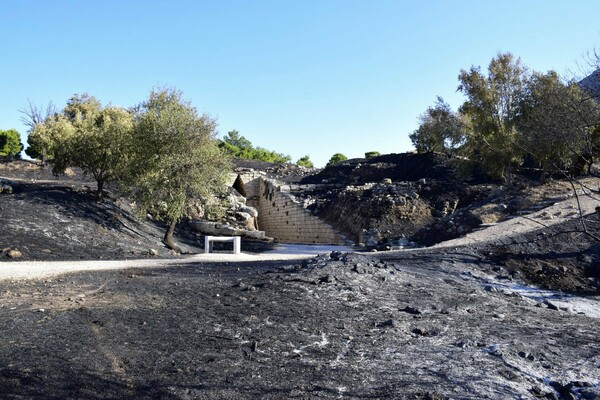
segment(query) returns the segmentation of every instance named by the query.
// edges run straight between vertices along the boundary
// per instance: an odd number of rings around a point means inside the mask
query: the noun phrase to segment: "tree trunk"
[[[168,226],[167,230],[163,239],[163,243],[170,249],[176,251],[176,252],[181,253],[181,249],[173,240],[173,235],[174,231],[177,221],[175,220],[171,220]]]
[[[540,178],[540,184],[542,184],[542,185],[546,183],[548,171],[548,163],[544,161],[542,161],[542,172]]]
[[[97,191],[96,195],[98,200],[102,200],[103,198],[103,194],[104,180],[97,180]]]

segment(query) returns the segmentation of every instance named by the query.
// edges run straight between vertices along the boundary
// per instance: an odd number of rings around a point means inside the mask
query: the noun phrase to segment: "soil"
[[[253,399],[257,398],[346,399],[466,399],[497,398],[600,399],[600,292],[597,274],[600,256],[596,240],[577,229],[577,219],[493,241],[444,247],[358,254],[334,252],[304,261],[185,262],[158,246],[162,227],[136,219],[124,203],[109,199],[98,204],[84,182],[25,182],[12,178],[14,193],[0,195],[0,244],[23,251],[21,260],[98,258],[138,258],[155,246],[166,264],[107,271],[84,271],[37,279],[0,281],[0,399]],[[198,239],[181,228],[178,239],[192,252],[199,252]],[[588,215],[590,233],[597,234],[598,216]]]

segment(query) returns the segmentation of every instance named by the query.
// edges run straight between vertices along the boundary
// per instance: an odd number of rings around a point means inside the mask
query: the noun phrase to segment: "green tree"
[[[251,142],[243,136],[241,136],[237,130],[233,130],[228,132],[226,136],[224,137],[223,142],[230,146],[234,148],[241,149],[251,148],[252,146]]]
[[[598,152],[598,123],[600,119],[600,105],[586,94],[582,88],[573,82],[563,83],[556,72],[552,71],[544,74],[535,73],[528,84],[529,89],[521,104],[521,115],[519,121],[519,128],[522,133],[523,147],[540,162],[543,172],[540,180],[544,181],[547,171],[551,166],[561,169],[569,169],[575,164],[584,165],[586,170],[590,168]]]
[[[326,167],[332,166],[340,162],[344,161],[348,159],[344,154],[340,153],[335,153],[330,159],[326,165]]]
[[[39,125],[58,113],[56,108],[52,102],[49,102],[45,108],[37,105],[28,100],[28,105],[18,110],[22,114],[21,119],[22,123],[28,127],[27,131],[28,139],[38,123]],[[30,157],[36,159],[40,159],[43,167],[45,162],[44,156],[48,153],[47,149],[40,147],[40,143],[31,142],[28,140],[29,145],[24,152]]]
[[[163,241],[168,248],[181,251],[172,239],[176,224],[184,215],[186,207],[190,200],[197,197],[206,198],[224,189],[229,164],[223,152],[219,149],[215,134],[216,122],[207,115],[198,115],[197,111],[189,102],[182,100],[181,93],[174,89],[160,89],[152,90],[147,100],[138,106],[134,119],[136,124],[133,133],[131,143],[132,157],[129,165],[128,184],[134,186],[133,194],[139,203],[140,211],[160,210],[160,215],[166,220],[168,225]]]
[[[74,122],[75,133],[70,138],[68,144],[69,154],[67,164],[81,168],[84,173],[92,175],[97,183],[97,198],[102,199],[103,191],[106,183],[118,181],[124,172],[129,155],[128,143],[133,129],[133,118],[131,113],[121,108],[110,106]]]
[[[58,173],[63,172],[68,163],[68,144],[69,138],[74,134],[74,128],[70,121],[62,114],[55,114],[48,117],[44,121],[35,124],[29,134],[28,138],[28,142],[33,151],[38,152],[43,164],[48,159],[53,159],[53,172]]]
[[[465,127],[461,119],[461,116],[453,112],[450,107],[441,97],[437,97],[437,100],[434,106],[428,108],[425,113],[419,117],[420,124],[418,129],[411,134],[409,136],[418,153],[439,152],[451,153],[464,144],[466,139],[465,134]]]
[[[369,158],[376,157],[380,155],[381,155],[379,151],[370,151],[365,153],[365,158]]]
[[[473,132],[467,143],[471,158],[479,158],[485,168],[492,174],[510,181],[514,169],[522,159],[522,151],[518,144],[518,137],[516,127],[520,103],[525,93],[528,72],[519,59],[509,53],[500,54],[489,63],[487,76],[481,73],[480,68],[472,67],[469,71],[461,70],[459,77],[460,84],[457,89],[467,95],[467,100],[458,111],[469,116],[473,124]]]
[[[305,167],[308,168],[314,168],[313,162],[310,160],[309,155],[306,155],[302,157],[295,163],[299,166]]]
[[[8,130],[0,130],[0,157],[13,158],[20,158],[20,154],[23,148],[23,145],[20,140],[19,132],[13,129]]]
[[[272,151],[259,147],[254,147],[250,141],[243,136],[241,136],[237,130],[232,130],[225,136],[219,145],[222,149],[233,157],[237,158],[246,159],[257,160],[274,163],[286,163],[291,161],[291,157],[283,154]]]

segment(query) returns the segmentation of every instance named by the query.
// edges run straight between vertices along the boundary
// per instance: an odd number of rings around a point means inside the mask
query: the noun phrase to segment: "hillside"
[[[14,192],[0,194],[0,242],[23,250],[23,258],[0,260],[0,336],[0,358],[8,361],[0,367],[0,397],[11,399],[196,399],[269,399],[292,398],[323,399],[496,399],[501,398],[600,399],[598,330],[600,318],[600,251],[597,241],[581,232],[578,219],[571,214],[574,199],[563,200],[531,214],[507,220],[434,247],[371,253],[332,252],[300,261],[240,257],[170,256],[159,242],[162,227],[136,219],[125,203],[109,200],[97,204],[87,186],[74,175],[67,181],[9,179]],[[600,234],[594,199],[582,196],[590,233]],[[7,266],[44,271],[43,278],[17,279],[3,273]],[[194,251],[199,240],[192,234],[178,237]],[[67,263],[73,273],[51,272],[51,265]],[[142,260],[154,246],[162,260]],[[74,259],[97,259],[93,268]],[[30,262],[40,260],[72,260],[58,263]],[[101,258],[133,260],[109,262]]]

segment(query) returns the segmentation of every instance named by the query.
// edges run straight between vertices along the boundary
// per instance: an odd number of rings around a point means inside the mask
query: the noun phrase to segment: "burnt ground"
[[[160,247],[161,257],[173,257],[170,267],[129,269],[117,271],[85,271],[37,280],[0,280],[0,399],[250,399],[395,398],[418,399],[544,398],[551,399],[600,399],[600,302],[597,273],[598,253],[594,240],[580,233],[574,223],[533,232],[499,243],[478,246],[347,255],[335,253],[302,262],[293,261],[240,263],[181,263]],[[19,183],[11,195],[0,194],[0,244],[21,249],[25,259],[129,258],[132,253],[137,259],[154,246],[158,247],[162,227],[136,220],[124,204],[90,202],[92,194],[79,183]],[[179,240],[192,248],[196,239],[182,234]],[[533,283],[551,290],[543,292],[526,285]]]
[[[18,260],[79,260],[122,259],[152,257],[149,253],[151,249],[156,250],[161,257],[176,257],[160,242],[167,227],[159,221],[140,220],[126,202],[121,199],[106,199],[100,202],[96,200],[93,184],[79,181],[22,181],[14,179],[10,181],[13,190],[13,194],[0,194],[0,219],[2,228],[0,232],[0,254],[4,262],[8,260],[5,255],[8,249],[18,249],[24,256]],[[198,253],[203,251],[203,237],[186,228],[186,224],[181,222],[176,230],[175,238],[181,245],[185,253]],[[246,239],[243,244],[243,251],[259,252],[270,247],[268,243]]]
[[[363,256],[334,254],[295,264],[280,262],[225,265],[220,264],[176,265],[166,268],[74,273],[51,279],[0,283],[0,332],[5,339],[0,345],[0,391],[2,398],[111,399],[133,398],[179,399],[386,398],[435,399],[528,398],[600,398],[598,329],[599,319],[497,289],[491,290],[480,270],[481,259],[473,250],[463,249],[462,253],[417,252],[386,260]]]
[[[591,294],[596,295],[600,294],[600,241],[584,233],[579,219],[574,219],[553,229],[542,229],[519,236],[505,243],[492,245],[485,248],[485,253],[496,266],[504,268],[509,276],[517,276],[528,283],[544,289],[560,290],[581,295]],[[584,218],[589,233],[600,238],[600,215],[596,213]]]

